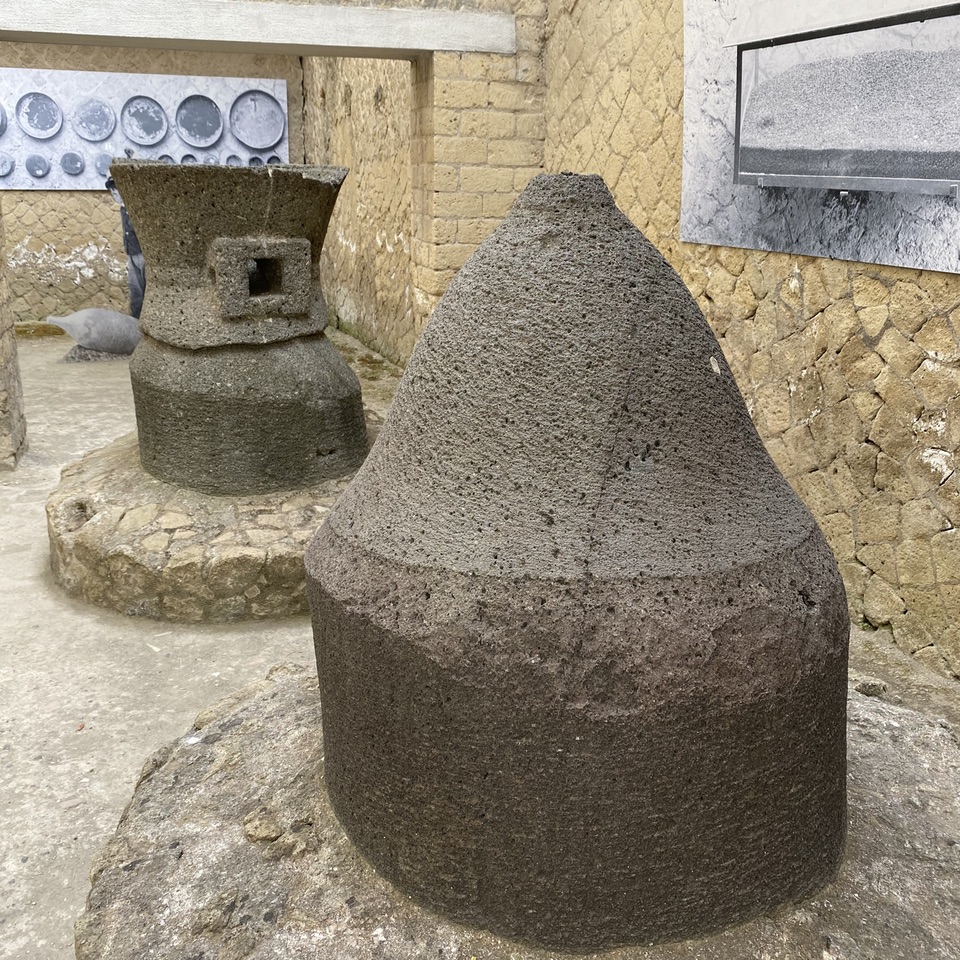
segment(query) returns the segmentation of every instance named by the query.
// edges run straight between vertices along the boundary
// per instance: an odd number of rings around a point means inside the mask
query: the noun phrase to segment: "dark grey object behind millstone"
[[[694,937],[807,897],[832,877],[840,861],[845,833],[845,693],[848,621],[837,565],[814,520],[772,463],[752,424],[717,342],[681,279],[619,210],[600,178],[563,175],[534,178],[507,218],[459,272],[418,343],[385,427],[366,462],[308,548],[306,561],[323,708],[326,782],[337,816],[370,861],[411,896],[454,919],[554,949],[581,951]]]
[[[361,464],[368,449],[359,380],[323,333],[329,319],[320,284],[319,256],[338,191],[347,171],[343,168],[278,165],[253,170],[201,165],[173,166],[157,162],[117,161],[110,167],[135,225],[147,263],[149,283],[140,324],[144,334],[130,365],[142,466],[159,479],[209,493],[257,494],[304,487],[343,475]]]

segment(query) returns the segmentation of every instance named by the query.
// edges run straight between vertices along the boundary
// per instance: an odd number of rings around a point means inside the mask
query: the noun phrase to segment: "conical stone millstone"
[[[679,277],[618,209],[600,177],[539,176],[456,277],[419,342],[378,443],[306,552],[322,700],[327,786],[337,814],[364,855],[411,896],[453,919],[554,949],[581,951],[699,936],[809,895],[830,878],[839,864],[845,831],[845,692],[848,625],[843,587],[831,552],[813,519],[767,456],[712,332]]]

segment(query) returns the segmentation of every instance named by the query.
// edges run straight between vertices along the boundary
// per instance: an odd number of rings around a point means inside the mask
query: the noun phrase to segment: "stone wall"
[[[679,235],[683,69],[683,0],[594,0],[550,0],[547,48],[547,167],[603,174],[624,211],[641,227],[684,277],[715,330],[759,430],[776,462],[816,515],[840,561],[854,621],[891,626],[896,643],[943,673],[960,674],[960,474],[956,473],[960,425],[960,276],[717,247],[680,244]]]
[[[2,252],[9,269],[9,309],[16,323],[40,322],[52,313],[61,315],[90,306],[109,306],[121,310],[128,309],[125,256],[123,251],[118,207],[106,191],[4,191],[3,204],[6,239]],[[18,67],[211,76],[276,77],[287,81],[291,160],[300,161],[303,156],[302,74],[298,57],[267,55],[248,55],[88,46],[69,46],[0,42],[0,67]]]
[[[476,0],[470,9],[515,12],[519,48],[515,56],[439,53],[410,65],[375,61],[307,59],[304,64],[307,128],[307,156],[310,162],[342,164],[350,167],[325,246],[325,292],[342,325],[395,361],[406,360],[422,328],[456,271],[509,210],[517,195],[543,166],[545,77],[542,56],[546,0]],[[432,0],[428,6],[452,9],[466,5],[457,0]]]
[[[0,470],[9,470],[14,468],[26,447],[26,433],[19,368],[12,316],[7,306],[8,297],[6,267],[0,261]],[[4,232],[2,211],[4,206],[0,202],[0,249],[2,249]]]

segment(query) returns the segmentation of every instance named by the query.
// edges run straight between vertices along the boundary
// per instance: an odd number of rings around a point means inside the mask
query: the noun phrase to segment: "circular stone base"
[[[305,545],[354,474],[299,490],[256,495],[214,496],[168,484],[146,473],[141,466],[136,435],[131,433],[65,467],[60,483],[46,503],[53,578],[70,596],[131,615],[186,622],[223,622],[304,614],[307,610],[303,556]]]
[[[527,947],[445,921],[419,907],[373,871],[348,840],[329,807],[323,782],[323,747],[316,677],[299,667],[279,667],[267,677],[200,714],[192,731],[149,759],[117,832],[95,861],[87,909],[77,923],[76,960],[181,960],[186,957],[222,960],[415,960],[550,960],[564,955]],[[960,748],[947,723],[851,690],[849,709],[849,836],[839,876],[813,899],[705,939],[644,948],[626,947],[592,955],[610,960],[946,960],[960,956],[960,837],[956,801],[960,786]]]

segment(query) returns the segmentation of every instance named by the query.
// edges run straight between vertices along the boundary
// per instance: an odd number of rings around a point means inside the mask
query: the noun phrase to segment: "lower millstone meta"
[[[130,370],[136,407],[141,460],[144,469],[159,479],[209,493],[262,493],[306,487],[357,469],[368,452],[359,381],[323,333],[264,345],[236,345],[187,350],[144,337],[131,359]]]

